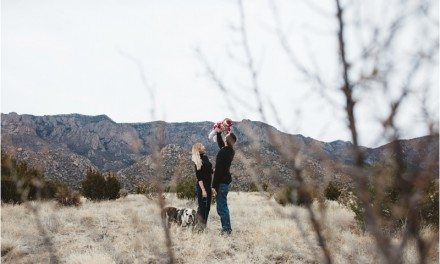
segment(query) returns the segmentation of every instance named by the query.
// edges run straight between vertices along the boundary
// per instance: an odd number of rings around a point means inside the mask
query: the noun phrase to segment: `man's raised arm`
[[[222,136],[221,137],[221,132],[217,132],[217,142],[220,149],[221,149],[225,146]]]

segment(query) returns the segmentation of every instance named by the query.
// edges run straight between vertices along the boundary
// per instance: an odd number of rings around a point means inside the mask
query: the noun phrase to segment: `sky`
[[[1,113],[16,112],[20,114],[47,115],[77,113],[89,115],[105,114],[117,122],[145,122],[156,120],[175,122],[218,121],[226,117],[236,120],[248,119],[264,121],[285,132],[307,136],[323,141],[351,140],[345,119],[344,98],[340,90],[340,73],[333,1],[274,1],[280,16],[277,28],[272,1],[244,1],[245,20],[250,49],[258,74],[258,84],[264,109],[264,116],[256,110],[257,102],[249,72],[245,66],[246,58],[239,31],[240,17],[237,2],[232,0],[132,0],[128,1],[116,0],[4,0],[2,4],[2,47]],[[388,101],[384,99],[383,92],[367,90],[355,95],[362,99],[357,107],[361,145],[376,146],[388,142],[379,121],[389,113]],[[402,138],[411,138],[426,135],[428,130],[423,122],[420,104],[421,89],[414,91],[415,97],[404,102],[398,121]],[[319,73],[326,84],[326,93],[330,99],[323,98],[319,92],[289,60],[276,32],[279,27],[288,37],[289,45],[300,63]],[[429,115],[438,120],[438,57],[435,65],[424,68],[417,87],[427,87]],[[415,36],[417,22],[399,36],[399,63],[409,67],[406,59],[401,57],[408,49],[426,42],[426,35],[438,36],[438,21],[434,33],[430,31]],[[205,66],[196,50],[200,50],[229,92],[230,104],[216,84],[209,77]],[[372,0],[361,14],[374,22],[387,24]],[[348,50],[356,54],[356,37],[368,38],[369,32],[360,32],[347,27]],[[401,70],[396,71],[395,85],[405,79]],[[396,88],[384,93],[392,99],[400,91]],[[348,13],[347,20],[357,18],[355,13]],[[392,12],[382,15],[389,16],[400,10],[396,7]],[[434,11],[434,17],[438,18],[438,12]]]

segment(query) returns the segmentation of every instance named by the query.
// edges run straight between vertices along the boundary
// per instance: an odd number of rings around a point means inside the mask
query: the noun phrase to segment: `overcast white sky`
[[[217,121],[223,118],[261,120],[260,115],[235,101],[236,115],[231,111],[218,88],[206,77],[204,68],[193,50],[200,48],[228,87],[240,98],[255,106],[248,73],[227,54],[231,53],[243,61],[243,52],[239,44],[239,35],[230,28],[240,22],[236,1],[224,0],[133,0],[129,1],[117,0],[3,0],[2,5],[2,68],[1,113],[13,112],[39,115],[76,113],[91,115],[105,114],[117,122],[145,122],[159,119],[171,122],[200,121]],[[289,62],[274,32],[274,19],[268,1],[244,1],[251,49],[261,75],[259,80],[264,102],[272,101],[284,126],[279,125],[266,104],[268,123],[286,132],[300,134],[324,141],[350,140],[342,109],[335,108],[317,94]],[[331,89],[330,95],[338,105],[344,106],[344,99],[337,89],[339,82],[334,78],[339,74],[335,20],[325,14],[334,14],[334,2],[329,0],[314,2],[321,12],[304,1],[277,1],[282,25],[299,60],[306,65],[311,65],[314,56],[321,75]],[[361,145],[376,146],[387,141],[376,121],[388,113],[388,108],[379,105],[377,99],[368,98],[359,107]],[[427,134],[426,127],[420,121],[419,104],[415,98],[402,105],[404,112],[399,118],[404,139]],[[438,119],[438,65],[427,71],[431,114]],[[142,63],[144,76],[155,91],[155,103],[144,86],[136,64],[121,52],[136,58]],[[423,36],[415,37],[409,29],[402,37],[408,47],[423,41]],[[371,5],[370,12],[378,22],[382,19]],[[154,118],[149,111],[153,102],[156,110]]]

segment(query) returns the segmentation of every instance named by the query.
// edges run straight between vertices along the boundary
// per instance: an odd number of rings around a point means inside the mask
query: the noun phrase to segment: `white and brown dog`
[[[162,219],[167,226],[168,227],[170,227],[172,223],[175,223],[180,226],[184,227],[195,226],[197,223],[196,211],[194,209],[186,208],[179,209],[174,207],[166,207],[162,210],[161,215]]]

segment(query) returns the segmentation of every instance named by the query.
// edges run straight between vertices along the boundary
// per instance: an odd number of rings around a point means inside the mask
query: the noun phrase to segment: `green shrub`
[[[96,200],[117,199],[119,196],[119,190],[121,189],[121,185],[115,174],[109,173],[106,175],[96,170],[88,169],[85,180],[81,183],[82,187],[82,192],[84,196],[92,200]]]
[[[195,187],[196,179],[191,177],[181,178],[177,183],[176,182],[175,189],[178,199],[187,199],[194,200],[196,196],[195,191]]]
[[[84,181],[83,180],[81,184],[82,188],[82,194],[86,197],[92,200],[101,200],[105,199],[105,185],[106,181],[104,175],[98,171],[90,169],[88,169],[86,173],[86,177]]]
[[[330,182],[326,188],[325,191],[325,195],[326,199],[334,201],[337,201],[341,194],[341,190],[340,189],[336,184],[337,183]]]

